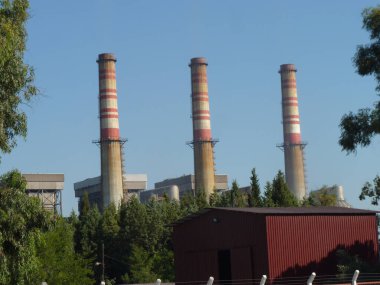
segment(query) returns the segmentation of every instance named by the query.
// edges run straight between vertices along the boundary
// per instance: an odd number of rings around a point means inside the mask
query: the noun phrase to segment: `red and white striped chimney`
[[[292,192],[298,200],[302,200],[306,195],[306,189],[303,151],[305,144],[301,141],[300,120],[298,106],[298,102],[296,82],[296,67],[292,64],[284,64],[280,66],[282,97],[283,132],[284,140],[284,144],[283,144],[285,159],[285,175],[287,184]]]
[[[195,184],[195,191],[204,191],[207,198],[214,192],[215,184],[215,179],[214,160],[213,149],[215,142],[212,138],[211,132],[210,115],[208,90],[207,73],[207,62],[205,58],[192,58],[190,65],[191,70],[192,106],[193,134],[194,160]]]
[[[111,204],[115,204],[118,207],[123,197],[123,187],[121,149],[122,146],[120,138],[118,114],[116,79],[115,65],[116,59],[113,54],[105,53],[103,54],[99,54],[97,62],[99,69],[99,106],[100,128],[101,167],[101,179],[103,206],[105,208]]]

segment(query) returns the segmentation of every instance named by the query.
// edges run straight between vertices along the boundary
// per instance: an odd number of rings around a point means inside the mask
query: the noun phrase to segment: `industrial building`
[[[192,58],[189,66],[191,70],[191,88],[192,110],[193,132],[193,140],[189,143],[192,147],[194,152],[194,164],[195,186],[195,190],[204,191],[207,198],[215,191],[215,174],[214,151],[214,146],[217,140],[213,139],[211,132],[210,114],[208,90],[207,70],[206,69],[208,64],[205,58],[199,57],[201,58]]]
[[[164,194],[170,199],[179,201],[182,196],[188,193],[195,195],[196,189],[196,180],[195,175],[184,175],[177,178],[166,179],[162,181],[155,183],[155,188],[150,190],[140,192],[140,201],[144,203],[148,201],[152,198],[158,199],[158,200],[162,198]],[[216,191],[228,190],[228,175],[215,175],[214,182],[215,180],[214,189]]]
[[[377,212],[350,208],[326,207],[308,207],[304,208],[210,208],[183,219],[173,225],[173,239],[175,263],[175,283],[206,280],[210,276],[214,276],[218,285],[218,280],[240,280],[245,279],[247,283],[254,283],[253,279],[259,280],[263,274],[268,276],[267,284],[279,283],[281,278],[299,276],[307,276],[314,272],[318,275],[325,275],[336,274],[337,262],[336,253],[338,249],[345,249],[349,254],[356,255],[370,263],[375,263],[378,259],[378,253]]]
[[[87,192],[89,199],[91,205],[96,205],[99,209],[103,209],[102,196],[102,185],[101,176],[90,178],[74,183],[75,197],[79,198],[78,205],[78,210],[82,199],[85,192]],[[123,201],[126,201],[130,195],[138,195],[138,193],[147,189],[147,174],[123,174],[123,184],[126,188],[123,192]]]
[[[305,174],[304,155],[303,151],[306,144],[301,140],[300,121],[298,106],[298,101],[296,81],[296,77],[295,75],[297,70],[293,64],[284,64],[280,66],[282,98],[282,113],[283,133],[284,143],[278,146],[284,150],[285,166],[285,178],[290,190],[296,198],[301,202],[306,195],[306,183]]]
[[[25,179],[27,183],[26,188],[26,192],[29,196],[34,197],[38,197],[41,201],[44,208],[45,209],[54,213],[55,214],[62,215],[62,191],[64,188],[64,174],[21,174]]]
[[[318,190],[311,191],[310,194],[312,198],[318,200],[320,194],[327,193],[325,194],[334,195],[336,198],[336,202],[335,207],[340,207],[351,208],[351,206],[345,199],[344,194],[344,190],[343,186],[339,185],[333,185],[335,186],[328,187],[324,187]]]

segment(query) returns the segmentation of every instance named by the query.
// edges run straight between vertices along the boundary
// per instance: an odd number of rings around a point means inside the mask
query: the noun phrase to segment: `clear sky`
[[[278,73],[280,64],[293,63],[298,68],[297,78],[302,138],[309,145],[305,148],[308,189],[315,189],[324,185],[343,184],[347,201],[357,208],[368,208],[370,203],[357,200],[364,181],[372,180],[379,171],[380,141],[377,137],[370,147],[358,150],[356,155],[346,155],[338,146],[340,117],[347,112],[371,106],[376,99],[374,78],[361,78],[355,71],[351,61],[357,45],[369,42],[368,32],[362,30],[361,11],[366,7],[378,5],[378,1],[322,1],[182,0],[121,0],[53,1],[31,0],[31,17],[27,26],[29,36],[26,61],[35,68],[36,82],[42,94],[28,106],[22,106],[29,118],[29,132],[26,141],[20,139],[17,148],[9,155],[2,155],[0,173],[16,168],[25,173],[65,173],[63,205],[65,215],[78,206],[74,196],[73,183],[100,174],[99,148],[90,141],[99,138],[98,103],[97,54],[107,52],[114,53],[117,58],[117,77],[121,136],[129,139],[125,149],[126,171],[130,173],[147,173],[150,189],[155,182],[193,172],[193,152],[184,142],[192,140],[192,123],[190,117],[190,72],[188,64],[192,57],[205,56],[209,62],[208,71],[212,135],[220,140],[215,149],[217,174],[229,174],[229,184],[234,178],[242,186],[248,186],[251,169],[255,166],[262,186],[284,167],[283,153],[275,145],[282,142],[280,77]]]

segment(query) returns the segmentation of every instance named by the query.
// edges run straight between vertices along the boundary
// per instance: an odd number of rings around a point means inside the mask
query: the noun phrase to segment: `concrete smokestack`
[[[189,65],[191,69],[192,105],[193,135],[193,139],[192,143],[194,152],[195,191],[201,190],[205,192],[207,198],[214,192],[215,184],[214,155],[213,150],[216,140],[212,139],[211,131],[208,90],[207,75],[206,69],[207,67],[207,62],[205,58],[192,58]]]
[[[296,83],[296,67],[292,64],[284,64],[280,66],[282,97],[283,132],[284,138],[283,148],[285,159],[285,173],[286,181],[291,191],[298,200],[302,200],[306,195],[306,189],[303,151],[305,144],[301,142],[300,121]]]
[[[101,152],[101,185],[102,189],[103,209],[113,203],[117,208],[120,204],[123,197],[122,161],[121,156],[121,149],[123,142],[120,138],[117,101],[116,77],[115,68],[116,59],[113,54],[103,53],[105,54],[99,54],[97,62],[99,69],[99,107],[100,129],[100,141],[99,141]]]

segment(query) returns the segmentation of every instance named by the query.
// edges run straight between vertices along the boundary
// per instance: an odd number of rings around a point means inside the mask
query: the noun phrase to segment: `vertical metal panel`
[[[231,250],[231,264],[232,280],[243,279],[253,279],[253,271],[252,260],[251,247],[244,247],[240,248],[236,248]]]
[[[334,274],[336,271],[336,250],[342,248],[359,255],[370,261],[375,261],[378,254],[377,234],[375,223],[375,216],[349,216],[345,215],[339,216],[327,216],[310,215],[306,216],[267,216],[267,223],[268,251],[269,272],[270,278],[276,278],[282,276],[307,275],[314,271],[320,274]]]
[[[267,268],[265,222],[264,216],[247,213],[232,212],[214,209],[202,215],[186,222],[175,226],[173,234],[173,239],[175,258],[175,262],[176,282],[191,281],[199,281],[204,279],[203,268],[213,268],[213,272],[218,269],[217,258],[217,254],[219,250],[231,249],[231,261],[235,260],[245,260],[245,262],[250,263],[251,271],[248,275],[258,278],[263,274],[269,272]],[[247,274],[247,264],[243,266],[239,264],[232,265],[232,270],[233,278],[244,279]],[[201,268],[193,264],[197,258],[193,254],[198,257],[201,252],[204,259],[201,263],[197,260],[197,264],[202,264]],[[215,277],[220,275],[215,273]],[[188,275],[191,270],[191,276]]]

